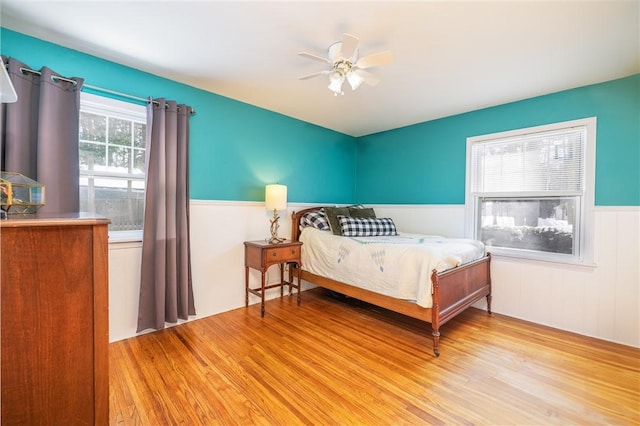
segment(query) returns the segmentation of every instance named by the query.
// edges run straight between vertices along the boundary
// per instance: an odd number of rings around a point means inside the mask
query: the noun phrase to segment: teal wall
[[[640,206],[640,73],[630,77],[556,93],[370,135],[358,139],[356,188],[358,203],[405,204],[465,204],[466,138],[474,136],[589,117],[597,116],[596,167],[596,183],[595,196],[596,206]]]
[[[254,201],[264,200],[264,184],[269,183],[280,183],[288,185],[288,198],[290,202],[334,203],[351,203],[355,198],[355,178],[356,140],[352,137],[173,81],[2,28],[0,32],[1,54],[12,57],[35,69],[46,66],[63,75],[83,77],[88,84],[144,98],[149,96],[173,99],[191,106],[198,112],[190,120],[190,195],[192,199]]]
[[[45,65],[66,76],[82,76],[88,84],[142,97],[164,97],[191,105],[198,112],[191,119],[190,172],[191,199],[259,201],[264,199],[264,184],[278,182],[289,186],[289,201],[317,203],[422,204],[465,204],[466,137],[594,116],[598,118],[596,174],[596,205],[639,206],[640,200],[640,74],[618,80],[556,93],[423,123],[359,138],[355,138],[173,81],[2,28],[0,32],[1,53],[13,57],[36,69]]]

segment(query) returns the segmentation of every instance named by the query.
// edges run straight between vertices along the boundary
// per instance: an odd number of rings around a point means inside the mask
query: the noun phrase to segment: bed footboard
[[[431,319],[435,356],[439,356],[439,328],[449,320],[484,297],[487,301],[487,310],[491,314],[491,286],[490,265],[491,255],[488,254],[483,258],[438,274],[434,269],[432,274],[433,292],[432,321]]]

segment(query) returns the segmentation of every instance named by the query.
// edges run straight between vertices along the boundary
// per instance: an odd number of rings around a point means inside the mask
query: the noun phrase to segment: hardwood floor
[[[318,425],[511,424],[640,424],[640,350],[560,331],[471,308],[441,328],[441,357],[433,358],[430,325],[353,300],[336,297],[321,288],[303,292],[300,308],[292,296],[266,302],[266,315],[261,320],[259,304],[110,344],[110,423],[130,425],[216,425],[281,425],[314,424]]]

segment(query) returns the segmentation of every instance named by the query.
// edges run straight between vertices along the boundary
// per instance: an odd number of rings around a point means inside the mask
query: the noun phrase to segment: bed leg
[[[440,323],[440,312],[439,308],[440,296],[440,292],[439,288],[440,284],[438,274],[436,269],[432,270],[431,280],[433,285],[432,294],[433,305],[432,308],[432,322],[431,320],[433,343],[433,350],[435,357],[439,357],[439,339],[440,335],[439,331]]]
[[[487,311],[490,315],[492,313],[491,309],[492,295],[490,293],[486,296],[487,306]]]
[[[439,349],[439,340],[440,334],[438,330],[434,329],[432,330],[433,344],[433,350],[435,358],[440,356]]]

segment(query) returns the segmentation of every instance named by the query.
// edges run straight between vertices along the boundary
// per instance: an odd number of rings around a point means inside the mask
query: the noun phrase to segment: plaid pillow
[[[329,222],[325,216],[324,211],[320,209],[320,211],[309,212],[304,214],[301,218],[300,223],[300,228],[309,227],[307,226],[313,227],[320,230],[330,230]]]
[[[397,235],[395,224],[391,218],[356,218],[342,215],[338,217],[341,230],[341,234],[344,236],[357,237],[380,236],[393,236]]]

